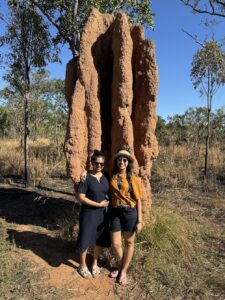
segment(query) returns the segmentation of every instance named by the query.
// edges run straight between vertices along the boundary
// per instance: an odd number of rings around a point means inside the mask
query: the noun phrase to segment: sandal
[[[121,277],[120,277],[119,281],[118,281],[121,286],[126,286],[128,283],[128,279],[126,275]]]
[[[92,275],[93,277],[97,277],[100,273],[101,272],[101,268],[100,268],[97,266],[93,266],[92,269]]]
[[[90,272],[87,267],[78,267],[78,269],[77,270],[80,275],[84,278],[89,279],[87,278],[92,278],[92,276]]]
[[[117,277],[119,274],[119,270],[117,269],[112,270],[109,274],[109,277],[112,278],[117,278]]]

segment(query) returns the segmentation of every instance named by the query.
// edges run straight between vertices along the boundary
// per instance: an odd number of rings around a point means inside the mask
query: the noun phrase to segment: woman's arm
[[[138,199],[137,202],[137,208],[138,218],[136,228],[136,232],[138,235],[141,231],[143,226],[142,211],[142,204],[141,199]]]
[[[101,207],[107,207],[109,205],[109,201],[105,200],[103,200],[100,202],[99,203],[89,199],[90,198],[87,198],[85,194],[81,193],[78,193],[77,195],[78,199],[81,203],[86,205],[100,208]]]

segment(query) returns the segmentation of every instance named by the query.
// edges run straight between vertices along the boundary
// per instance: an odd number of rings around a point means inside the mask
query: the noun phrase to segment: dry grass
[[[203,183],[204,157],[204,146],[193,146],[189,145],[185,146],[171,146],[164,146],[160,147],[160,153],[153,170],[153,182],[152,186],[154,192],[165,192],[166,189],[189,189],[213,191],[218,191],[221,187],[221,181],[225,182],[224,172],[225,174],[225,152],[222,146],[211,147],[209,158],[209,173],[207,182]]]
[[[204,146],[171,146],[161,147],[159,157],[155,164],[152,177],[153,199],[153,208],[150,221],[138,238],[135,258],[132,265],[132,273],[136,280],[137,284],[143,288],[146,299],[225,299],[225,258],[224,254],[225,248],[225,232],[224,228],[225,212],[225,153],[223,145],[216,145],[210,149],[209,166],[209,174],[207,182],[203,182],[204,152]],[[61,176],[65,174],[65,162],[62,150],[62,146],[58,147],[47,140],[39,140],[30,144],[31,160],[31,172],[34,183],[49,176]],[[22,155],[19,144],[15,141],[0,141],[0,174],[22,174]],[[71,219],[65,219],[60,226],[59,237],[71,241],[74,237],[71,230]],[[107,252],[106,259],[111,259],[111,253]]]
[[[66,176],[65,160],[63,150],[63,143],[56,145],[48,139],[39,139],[36,141],[29,141],[29,168],[31,176],[31,180],[34,185],[38,185],[39,181],[40,181],[48,177],[62,176]],[[23,177],[24,160],[23,155],[23,151],[19,142],[20,141],[3,139],[0,142],[0,175],[8,177],[14,175],[14,176]]]
[[[19,144],[16,140],[12,140],[2,139],[0,141],[0,170],[1,175],[9,174],[16,175],[21,174],[22,170],[23,159],[22,152],[19,146]]]
[[[224,254],[225,248],[225,182],[224,178],[225,162],[225,150],[218,146],[211,149],[209,160],[209,174],[207,182],[203,181],[204,147],[169,146],[160,148],[160,155],[154,166],[152,179],[153,197],[153,206],[149,223],[138,238],[136,249],[136,256],[132,266],[134,276],[150,299],[225,299],[225,258]]]
[[[192,188],[196,189],[203,188],[202,182],[204,162],[204,146],[194,145],[181,146],[173,145],[160,147],[160,154],[153,170],[153,190],[156,192],[171,188],[176,189],[188,189]],[[48,139],[39,139],[35,141],[29,140],[29,147],[30,158],[29,163],[32,182],[37,185],[39,181],[48,177],[65,176],[66,174],[65,160],[63,150],[63,141],[58,145]],[[19,141],[7,139],[0,140],[0,174],[3,176],[9,176],[14,175],[23,177],[23,152],[21,147]],[[220,185],[220,181],[224,181],[225,165],[225,150],[220,144],[210,148],[209,163],[209,179],[207,183],[207,189],[216,191]]]
[[[145,227],[142,233],[138,238],[138,242],[136,246],[136,257],[132,267],[135,275],[136,279],[146,292],[150,299],[222,299],[225,295],[225,259],[221,251],[225,244],[225,232],[205,219],[198,220],[194,220],[170,211],[159,208],[152,213],[149,225]]]

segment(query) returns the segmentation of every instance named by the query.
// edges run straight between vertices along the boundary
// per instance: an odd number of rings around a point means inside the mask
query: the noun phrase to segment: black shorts
[[[135,231],[138,217],[137,213],[137,209],[136,205],[134,208],[127,207],[129,208],[117,208],[110,206],[109,209],[110,230],[111,232],[124,231],[129,232],[133,232]]]

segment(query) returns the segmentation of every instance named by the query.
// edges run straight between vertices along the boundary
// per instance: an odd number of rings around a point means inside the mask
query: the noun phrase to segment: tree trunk
[[[207,118],[207,131],[205,143],[205,162],[204,171],[204,175],[205,179],[207,177],[208,169],[208,161],[209,149],[210,133],[210,121],[211,109],[208,109]]]
[[[30,182],[29,165],[29,149],[28,144],[29,134],[28,121],[29,115],[28,100],[28,96],[26,92],[24,102],[24,173],[25,185],[26,187],[29,186]]]
[[[212,101],[211,84],[211,74],[209,68],[208,70],[208,80],[207,97],[207,131],[205,143],[205,158],[204,175],[204,180],[206,180],[208,171],[208,161],[209,151],[210,133],[210,122]]]

